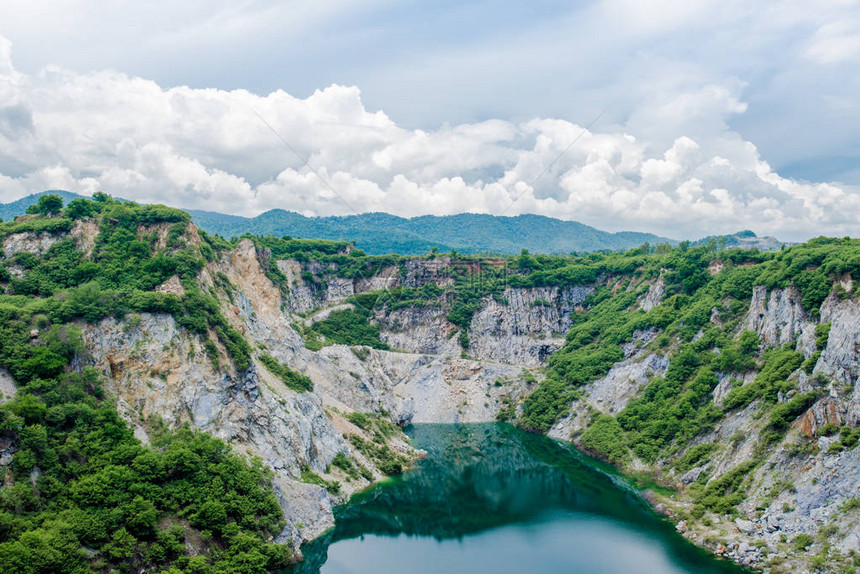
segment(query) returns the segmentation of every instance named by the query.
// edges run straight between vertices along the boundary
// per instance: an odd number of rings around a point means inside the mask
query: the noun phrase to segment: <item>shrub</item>
[[[364,309],[356,308],[331,312],[328,317],[313,324],[305,333],[307,339],[316,339],[321,335],[328,344],[340,344],[354,346],[366,346],[379,349],[389,349],[389,346],[380,339],[380,327],[369,322],[370,312]]]
[[[799,534],[792,538],[791,544],[795,551],[800,552],[804,551],[813,544],[814,538],[809,534],[803,533]]]
[[[313,381],[308,377],[290,369],[287,365],[281,363],[269,354],[264,353],[259,356],[260,360],[268,370],[278,377],[291,389],[297,392],[313,391]]]
[[[580,442],[586,449],[615,464],[622,464],[629,460],[629,453],[623,438],[622,428],[614,417],[600,413],[595,416],[590,426],[580,437]]]

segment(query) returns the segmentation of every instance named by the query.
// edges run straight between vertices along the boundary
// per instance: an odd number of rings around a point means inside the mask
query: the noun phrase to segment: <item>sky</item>
[[[0,26],[0,202],[50,188],[89,194],[99,190],[124,198],[247,216],[278,207],[315,216],[381,211],[407,216],[469,212],[511,215],[534,213],[582,222],[603,229],[648,231],[675,238],[692,238],[747,229],[793,242],[820,235],[860,236],[860,3],[852,0],[782,1],[641,0],[494,2],[487,1],[275,0],[108,0],[4,0]]]

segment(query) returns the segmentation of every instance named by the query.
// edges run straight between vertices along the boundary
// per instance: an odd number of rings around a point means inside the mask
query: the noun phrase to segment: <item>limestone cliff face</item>
[[[738,330],[751,329],[759,335],[764,347],[792,346],[809,358],[816,352],[815,331],[819,323],[830,323],[830,334],[810,377],[800,368],[789,376],[800,392],[818,391],[820,397],[792,426],[785,441],[765,451],[765,461],[754,470],[746,500],[738,506],[740,516],[736,521],[723,516],[710,527],[679,524],[679,529],[688,538],[743,564],[760,568],[772,556],[785,563],[773,572],[810,572],[808,561],[786,549],[785,540],[804,533],[821,540],[821,529],[828,526],[828,542],[843,552],[860,552],[860,538],[856,514],[842,510],[847,502],[860,496],[860,452],[855,448],[836,453],[827,451],[839,436],[818,436],[818,430],[825,424],[860,426],[860,301],[830,296],[825,300],[816,319],[801,307],[801,292],[793,287],[768,291],[763,287],[755,287],[748,311]],[[662,461],[651,467],[635,460],[632,467],[667,475],[683,488],[705,474],[710,484],[741,464],[760,456],[760,443],[768,422],[754,403],[744,409],[728,414],[713,431],[697,438],[690,446],[711,443],[719,446],[700,466],[679,474]],[[646,379],[663,374],[669,361],[664,357],[638,352],[615,365],[605,377],[584,387],[584,399],[571,405],[571,414],[557,423],[549,435],[563,439],[573,437],[587,425],[590,409],[616,414]],[[719,405],[737,374],[722,374],[712,399]],[[802,442],[811,436],[815,448],[799,451],[791,445]],[[648,305],[659,304],[651,289],[645,299]],[[744,385],[753,382],[755,371],[741,377]],[[820,550],[818,541],[811,550]],[[789,400],[793,393],[779,399]],[[685,510],[683,504],[674,510]]]
[[[444,284],[447,259],[409,261],[401,268],[388,268],[373,276],[346,279],[327,277],[324,285],[309,278],[324,269],[312,262],[309,268],[291,260],[275,262],[291,284],[285,295],[267,277],[262,264],[269,254],[259,252],[252,241],[243,240],[216,262],[209,263],[199,276],[200,286],[219,298],[225,318],[255,347],[313,380],[314,392],[298,393],[289,389],[255,359],[250,369],[236,373],[225,350],[219,347],[221,368],[214,367],[198,338],[182,329],[170,315],[141,313],[118,320],[110,318],[93,325],[81,325],[93,364],[105,373],[122,415],[134,426],[137,437],[147,442],[147,429],[155,416],[171,426],[187,423],[228,441],[234,448],[260,458],[275,471],[275,486],[289,523],[279,539],[300,542],[314,538],[332,525],[331,506],[369,483],[364,479],[348,481],[329,465],[337,453],[343,452],[371,470],[374,480],[383,477],[373,463],[356,450],[346,436],[364,432],[343,417],[352,411],[388,413],[394,422],[491,422],[503,406],[517,402],[531,390],[522,368],[538,365],[543,357],[530,353],[531,338],[563,332],[569,325],[569,314],[589,290],[509,292],[512,307],[528,321],[504,355],[483,352],[475,358],[463,358],[456,327],[447,321],[445,306],[401,309],[377,314],[385,338],[397,352],[333,345],[311,352],[293,326],[297,322],[318,320],[354,293],[400,285]],[[502,328],[474,325],[480,350],[510,335],[518,321],[506,316]],[[333,496],[321,487],[300,482],[301,469],[308,468],[328,480],[341,480],[341,495]],[[405,442],[395,438],[390,446],[408,456],[415,456]],[[560,303],[560,309],[529,305],[542,297]],[[167,281],[160,291],[182,288]],[[483,316],[506,311],[482,308]],[[187,238],[192,242],[197,231],[190,226]],[[313,311],[318,315],[307,319],[298,315]]]
[[[354,411],[388,413],[396,423],[493,421],[503,406],[518,403],[532,390],[523,369],[533,371],[563,344],[573,314],[596,286],[505,289],[501,295],[483,298],[470,323],[468,349],[461,348],[459,328],[446,319],[450,308],[444,297],[423,306],[370,309],[383,338],[395,351],[331,345],[312,352],[292,325],[316,321],[345,306],[350,296],[372,290],[447,284],[447,258],[412,260],[365,277],[337,277],[337,269],[312,262],[276,261],[277,268],[289,279],[285,295],[267,277],[260,262],[267,258],[247,239],[202,272],[200,283],[218,294],[229,321],[254,345],[314,380],[315,392],[298,394],[288,390],[259,364],[242,374],[215,370],[200,352],[199,342],[178,330],[169,316],[143,316],[136,326],[108,320],[86,333],[98,364],[109,373],[123,410],[132,422],[155,413],[172,424],[188,421],[230,441],[235,447],[260,456],[276,471],[276,485],[291,524],[282,536],[306,541],[331,525],[333,497],[320,488],[295,480],[305,465],[329,479],[326,468],[338,451],[358,457],[343,434],[357,431],[339,414]],[[722,517],[711,527],[679,527],[687,537],[747,565],[762,565],[766,549],[779,557],[785,546],[781,541],[803,533],[815,536],[825,522],[839,531],[830,541],[841,550],[860,550],[854,516],[840,511],[841,505],[860,494],[860,456],[855,449],[836,454],[826,454],[835,437],[818,437],[817,452],[800,455],[788,446],[803,436],[814,436],[824,423],[860,425],[860,301],[829,297],[815,317],[803,309],[799,290],[754,288],[748,311],[737,330],[755,330],[765,347],[792,345],[807,358],[816,354],[815,332],[817,323],[830,323],[830,336],[810,376],[800,368],[790,378],[801,392],[821,390],[821,398],[796,422],[784,443],[770,450],[755,472],[738,520]],[[622,348],[625,357],[604,376],[582,388],[584,399],[571,405],[571,414],[554,426],[549,435],[567,441],[586,428],[592,409],[616,415],[651,378],[664,375],[670,359],[648,345],[659,333],[652,330],[637,332]],[[711,432],[696,439],[692,445],[713,443],[721,446],[699,466],[680,474],[662,460],[653,466],[634,460],[635,469],[663,474],[684,488],[704,474],[715,481],[754,456],[767,422],[754,405],[727,415]],[[659,278],[640,299],[641,310],[660,306],[665,289]],[[737,373],[718,373],[720,382],[712,397],[719,406]],[[793,571],[804,572],[805,563],[784,555]],[[230,288],[215,288],[215,275],[227,277]],[[747,385],[756,377],[754,371],[741,377]],[[346,484],[346,494],[367,483]],[[728,543],[724,550],[715,546],[714,539]],[[720,323],[719,311],[710,320]]]
[[[623,410],[629,401],[636,396],[642,385],[652,378],[664,375],[669,365],[669,359],[662,355],[642,351],[636,352],[627,359],[614,365],[605,376],[586,385],[583,390],[585,399],[572,405],[571,413],[557,422],[548,433],[550,437],[562,440],[571,440],[572,436],[586,428],[590,417],[590,409],[614,415]]]
[[[824,301],[821,311],[821,322],[831,324],[827,345],[814,369],[813,374],[822,373],[830,377],[846,391],[852,389],[846,405],[845,422],[852,426],[860,426],[860,353],[860,301],[842,300],[833,295]]]
[[[179,330],[172,316],[142,314],[120,322],[112,318],[84,327],[84,337],[95,364],[108,375],[111,389],[118,398],[119,411],[134,425],[136,436],[147,442],[146,425],[155,415],[172,427],[187,422],[227,441],[240,450],[259,457],[274,470],[279,491],[294,493],[290,523],[282,538],[307,539],[325,530],[331,523],[326,517],[329,512],[317,513],[313,507],[321,505],[324,510],[330,508],[331,499],[307,485],[297,483],[301,468],[306,467],[323,474],[328,464],[338,451],[349,452],[349,447],[324,410],[320,397],[311,393],[296,393],[286,388],[281,381],[255,365],[243,373],[215,370],[197,339]],[[302,508],[302,497],[307,498],[311,508]],[[303,522],[307,527],[300,533],[296,526]]]
[[[92,251],[95,239],[98,234],[98,226],[91,221],[76,221],[69,233],[57,232],[28,232],[14,233],[2,239],[2,253],[7,259],[17,252],[28,252],[38,255],[45,253],[52,245],[68,237],[75,240],[78,248],[88,254]]]
[[[141,314],[81,326],[92,363],[105,373],[120,410],[144,442],[153,416],[172,426],[187,423],[225,439],[236,449],[259,457],[275,471],[275,486],[289,524],[279,538],[297,543],[314,538],[332,525],[332,505],[369,483],[366,479],[348,480],[329,464],[342,451],[370,470],[374,481],[383,476],[376,466],[353,447],[347,435],[365,433],[346,419],[352,411],[386,413],[396,423],[493,421],[502,409],[517,404],[533,389],[532,382],[549,355],[562,346],[573,315],[597,286],[512,288],[481,300],[469,324],[467,349],[461,345],[460,328],[447,319],[451,303],[444,297],[415,306],[373,308],[370,314],[392,351],[333,345],[312,352],[293,325],[320,320],[333,310],[345,307],[350,296],[374,290],[449,285],[451,258],[415,259],[382,268],[366,276],[339,277],[336,265],[286,260],[273,262],[287,280],[283,291],[266,276],[270,255],[246,239],[205,267],[197,278],[202,289],[218,298],[223,315],[252,345],[253,365],[238,373],[221,347],[219,368],[208,359],[199,338],[180,328],[171,315]],[[722,516],[713,527],[681,528],[696,543],[714,547],[713,539],[730,542],[724,553],[743,564],[763,564],[765,547],[778,556],[783,551],[780,539],[803,533],[816,535],[823,524],[834,525],[833,546],[860,551],[856,515],[839,511],[847,500],[860,496],[860,455],[856,448],[834,454],[826,452],[838,437],[816,436],[824,424],[860,426],[860,301],[830,295],[816,315],[804,311],[799,290],[754,288],[747,313],[736,330],[755,330],[765,347],[791,345],[807,357],[818,357],[810,376],[800,368],[789,377],[800,392],[820,391],[820,397],[793,426],[786,441],[770,449],[750,480],[749,500],[741,504],[738,522]],[[651,378],[663,376],[669,364],[668,351],[649,344],[660,333],[639,330],[622,347],[625,356],[605,376],[582,387],[582,398],[550,432],[550,436],[569,441],[587,426],[592,410],[617,415]],[[634,460],[635,469],[658,473],[683,488],[705,475],[715,481],[754,456],[767,423],[754,404],[725,416],[716,427],[691,445],[714,443],[720,447],[697,467],[683,472],[673,470],[667,460],[649,466]],[[299,393],[289,389],[257,360],[263,352],[312,379],[315,391]],[[40,253],[65,236],[24,234],[5,238],[2,247],[7,255],[22,250]],[[756,374],[718,373],[720,382],[711,399],[719,406],[736,378],[751,384]],[[299,479],[303,467],[342,485],[339,497]],[[638,307],[646,311],[661,304],[666,288],[660,277],[641,295]],[[83,251],[91,250],[97,230],[81,223],[70,233]],[[817,355],[815,331],[819,323],[831,324],[827,346]],[[789,445],[810,436],[818,449],[800,452]],[[392,439],[391,447],[411,457],[417,454],[401,439]],[[0,371],[0,401],[14,391]],[[167,281],[159,290],[178,293],[179,281]],[[192,224],[185,235],[190,244],[200,243]],[[713,310],[710,321],[720,323],[719,311]],[[805,565],[787,560],[800,573]],[[8,456],[8,446],[0,445],[0,456]]]
[[[388,312],[382,311],[375,313],[375,317],[382,327],[381,337],[390,347],[416,353],[451,356],[461,356],[462,350],[457,335],[459,328],[446,319],[446,310],[437,305],[433,307],[407,307]]]
[[[533,366],[542,365],[549,356],[564,344],[564,336],[571,326],[571,314],[595,288],[591,286],[578,286],[569,288],[550,287],[519,289],[507,287],[500,298],[487,297],[471,321],[469,355],[478,359]]]
[[[766,346],[775,346],[792,342],[802,333],[803,327],[808,318],[801,305],[801,292],[795,287],[772,290],[769,296],[765,287],[759,286],[754,288],[750,309],[744,322],[744,328],[758,333]]]

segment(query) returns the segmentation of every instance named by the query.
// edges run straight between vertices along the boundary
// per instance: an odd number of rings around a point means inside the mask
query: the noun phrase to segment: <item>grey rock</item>
[[[665,292],[665,282],[662,273],[659,278],[654,283],[650,285],[648,290],[639,305],[640,309],[647,312],[661,303]]]
[[[744,328],[754,331],[760,335],[763,343],[768,346],[776,346],[791,342],[802,332],[804,325],[807,321],[807,315],[801,305],[801,292],[794,286],[785,289],[775,289],[767,297],[767,288],[760,286],[755,286],[749,310],[743,324]]]
[[[735,524],[740,531],[746,534],[751,534],[756,531],[755,524],[751,521],[739,518],[735,519]]]

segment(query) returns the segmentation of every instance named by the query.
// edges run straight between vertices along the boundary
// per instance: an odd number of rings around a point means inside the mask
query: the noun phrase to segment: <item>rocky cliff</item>
[[[338,270],[310,262],[279,260],[275,263],[288,280],[286,291],[273,283],[263,268],[270,255],[247,239],[205,266],[197,279],[202,289],[218,297],[225,318],[253,347],[251,368],[237,372],[224,345],[218,342],[216,364],[204,349],[204,341],[180,326],[170,313],[135,313],[119,319],[110,316],[95,323],[79,322],[87,349],[86,359],[106,375],[110,391],[116,396],[120,413],[134,426],[136,436],[146,443],[153,420],[175,427],[187,423],[228,441],[235,449],[260,458],[275,471],[275,486],[289,524],[279,538],[297,544],[315,537],[332,526],[331,506],[383,476],[377,461],[358,450],[349,437],[356,434],[371,442],[374,434],[349,421],[349,413],[381,413],[394,423],[494,421],[502,407],[519,401],[535,379],[523,369],[537,368],[558,345],[574,309],[588,289],[506,290],[510,305],[501,305],[487,297],[473,321],[474,351],[465,352],[456,336],[458,329],[445,318],[446,306],[375,311],[382,337],[394,350],[330,344],[310,351],[295,324],[321,319],[354,294],[400,286],[447,285],[448,258],[407,260],[403,265],[352,279],[329,276],[324,287],[306,277]],[[22,233],[5,238],[2,248],[10,255],[24,251],[40,255],[67,235]],[[292,391],[258,359],[262,352],[313,380],[313,392]],[[370,471],[360,478],[350,478],[331,463],[340,452]],[[70,234],[82,251],[90,251],[98,228],[78,224]],[[418,456],[400,434],[385,438],[391,450],[409,458]],[[301,479],[305,468],[327,481],[341,484],[336,493]],[[175,275],[155,291],[180,295],[185,291]],[[201,243],[192,224],[183,237],[193,246]],[[156,232],[163,244],[166,229],[156,227],[140,233]],[[4,396],[13,394],[15,385],[3,385]]]
[[[695,438],[683,450],[649,465],[636,458],[626,466],[631,472],[646,472],[678,490],[671,496],[650,495],[658,510],[676,519],[678,529],[687,538],[743,565],[773,572],[836,571],[840,567],[853,568],[853,558],[860,550],[860,515],[856,510],[860,496],[860,451],[856,448],[842,448],[836,429],[858,427],[858,379],[860,375],[860,301],[831,293],[814,315],[803,310],[800,291],[795,287],[769,289],[755,286],[748,308],[734,335],[748,329],[758,334],[762,348],[793,348],[813,362],[791,372],[786,379],[797,388],[778,398],[783,403],[800,393],[813,393],[817,398],[791,425],[785,437],[774,444],[768,436],[768,422],[757,402],[727,415],[714,429]],[[605,376],[586,385],[581,399],[571,403],[570,412],[549,431],[550,436],[577,442],[597,411],[617,415],[648,379],[664,376],[670,361],[661,352],[631,349]],[[684,488],[697,481],[709,486],[732,476],[733,471],[755,460],[760,461],[745,479],[746,495],[739,505],[737,515],[710,513],[696,521],[685,520],[693,506]],[[709,399],[719,406],[731,387],[753,385],[758,371],[743,374],[719,373],[720,382]],[[700,446],[708,446],[707,454],[692,468],[679,470],[672,464]],[[816,351],[816,327],[830,327],[825,348]],[[648,309],[662,304],[652,285],[643,299]],[[642,333],[633,338],[643,340]]]
[[[237,450],[262,459],[275,472],[274,486],[289,523],[278,538],[298,545],[332,527],[332,506],[383,476],[385,461],[373,454],[383,447],[403,460],[419,456],[400,433],[386,431],[391,423],[480,422],[514,418],[545,376],[543,367],[570,342],[566,336],[595,296],[634,298],[625,313],[656,316],[683,300],[662,268],[649,275],[635,265],[568,280],[497,283],[489,290],[474,289],[466,307],[452,294],[462,278],[497,272],[499,261],[457,261],[448,256],[384,259],[357,271],[346,253],[327,258],[278,256],[257,241],[246,238],[211,256],[193,280],[199,289],[215,298],[227,323],[250,344],[250,367],[237,370],[224,340],[210,329],[208,340],[186,329],[169,313],[143,312],[80,323],[87,351],[80,359],[103,371],[122,415],[145,443],[155,422],[174,427],[187,423],[226,440]],[[695,339],[717,324],[735,341],[745,332],[755,332],[762,352],[779,348],[796,350],[806,362],[785,377],[791,390],[780,390],[775,403],[784,405],[800,395],[812,397],[783,437],[771,438],[768,419],[755,401],[728,412],[716,423],[651,463],[635,456],[622,467],[677,489],[675,495],[654,495],[654,504],[673,519],[687,538],[746,565],[801,572],[814,568],[813,556],[841,565],[860,549],[860,455],[857,448],[840,446],[839,428],[860,426],[860,303],[850,275],[815,309],[806,308],[800,288],[755,286],[739,320],[725,319],[726,305],[710,306]],[[681,340],[651,326],[629,330],[611,350],[612,364],[579,387],[548,435],[579,443],[598,412],[617,417],[652,381],[666,376]],[[2,245],[12,277],[26,277],[27,269],[13,255],[22,251],[40,255],[67,236],[89,257],[99,232],[91,222],[78,222],[66,233],[18,233],[5,237]],[[753,459],[735,514],[710,512],[692,518],[696,508],[686,491],[721,483]],[[377,330],[379,345],[338,344],[310,331],[348,311]],[[754,385],[763,365],[760,359],[743,372],[719,372],[707,400],[719,412],[732,390]],[[295,390],[271,365],[284,365],[313,382],[313,391]],[[167,225],[139,229],[164,250],[172,240]],[[182,296],[189,285],[173,275],[154,291]],[[199,249],[202,242],[194,225],[187,226],[180,239]],[[0,402],[15,392],[0,370]],[[332,463],[345,457],[364,473],[351,473]],[[676,461],[699,450],[708,453],[682,468]],[[706,268],[712,277],[726,271],[719,260]],[[527,274],[517,267],[512,272],[521,279]]]

